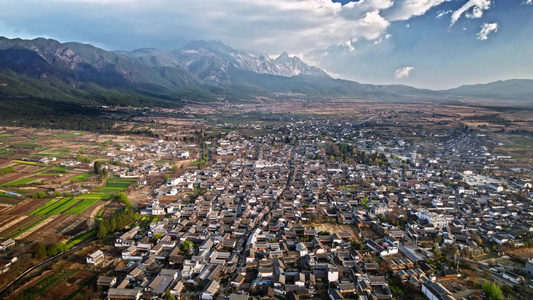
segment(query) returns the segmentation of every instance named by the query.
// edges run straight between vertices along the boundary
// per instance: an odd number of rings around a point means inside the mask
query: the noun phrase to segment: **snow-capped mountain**
[[[291,57],[285,52],[275,59],[272,59],[265,55],[257,56],[236,50],[218,41],[196,41],[189,43],[180,49],[173,51],[171,54],[181,66],[187,69],[201,78],[210,82],[224,82],[231,79],[231,73],[235,71],[248,71],[260,74],[267,74],[288,77],[302,75],[321,77],[329,77],[326,72],[318,68],[306,64],[297,57]]]

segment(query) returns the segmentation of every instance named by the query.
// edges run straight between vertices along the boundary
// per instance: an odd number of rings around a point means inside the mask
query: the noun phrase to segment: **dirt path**
[[[14,219],[15,217],[16,219],[16,216],[6,215],[5,215],[1,217],[5,217],[5,219],[1,221],[0,222],[0,226],[3,226]]]
[[[29,216],[23,215],[25,216],[20,216],[0,227],[0,232],[2,232],[6,230],[15,224],[27,218]]]
[[[1,203],[0,202],[0,207],[3,207],[1,208],[0,208],[0,212],[2,212],[6,211],[6,212],[10,210],[12,205],[11,204]]]
[[[96,221],[95,220],[97,215],[101,209],[107,205],[107,203],[103,203],[94,208],[89,217],[89,219],[87,225],[88,228],[92,228],[94,226]]]

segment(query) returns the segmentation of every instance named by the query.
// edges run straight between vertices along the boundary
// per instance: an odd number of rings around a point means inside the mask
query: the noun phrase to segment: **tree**
[[[175,297],[171,295],[170,290],[167,289],[164,296],[164,300],[175,300]]]
[[[54,256],[59,254],[60,253],[65,251],[69,249],[68,248],[65,243],[61,242],[60,243],[50,246],[47,250],[47,254],[50,256]]]
[[[503,295],[503,293],[499,286],[494,283],[491,283],[485,280],[482,285],[483,292],[491,299],[497,300],[501,300],[505,299]]]
[[[117,228],[117,225],[116,220],[117,219],[114,218],[110,219],[109,224],[109,230],[110,232],[114,232]]]
[[[195,245],[190,241],[187,240],[182,244],[181,249],[182,251],[187,252],[191,251],[193,246]]]
[[[434,248],[433,255],[434,253],[434,258],[435,260],[439,260],[440,259],[442,254],[441,249],[440,251],[437,247],[435,250]]]
[[[99,224],[97,233],[97,237],[98,239],[102,239],[106,236],[108,232],[103,223],[103,222]]]
[[[95,161],[94,166],[94,173],[96,174],[100,174],[101,168],[101,161]]]
[[[132,206],[131,200],[130,202],[126,193],[122,192],[115,197],[121,203],[125,205],[126,207],[131,208]]]
[[[163,177],[163,181],[166,182],[169,178],[169,174],[165,174]]]
[[[47,196],[45,192],[39,192],[33,195],[34,200],[35,199],[39,199],[44,198]]]
[[[33,257],[38,260],[43,259],[47,256],[47,252],[45,247],[42,243],[38,243],[34,246],[33,253]]]

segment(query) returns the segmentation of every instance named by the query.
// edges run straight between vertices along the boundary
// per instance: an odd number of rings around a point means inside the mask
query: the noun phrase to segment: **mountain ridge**
[[[0,88],[0,96],[9,97],[27,96],[68,101],[76,99],[82,102],[124,105],[143,105],[147,103],[168,105],[185,101],[211,102],[217,99],[245,101],[258,96],[276,97],[282,94],[298,94],[315,99],[333,97],[349,97],[369,100],[427,102],[455,102],[476,92],[464,87],[442,91],[416,88],[404,85],[382,85],[364,84],[353,81],[332,78],[324,70],[308,65],[295,56],[291,57],[285,52],[273,59],[265,55],[256,56],[234,49],[218,41],[193,41],[178,49],[169,52],[151,48],[144,48],[131,51],[107,51],[92,45],[74,42],[62,43],[52,39],[39,38],[31,40],[0,38],[0,79],[10,83]],[[525,83],[519,93],[515,91],[509,99],[531,101],[533,92]],[[505,94],[492,92],[492,97],[501,97],[495,99],[505,99]],[[14,84],[17,80],[25,84],[26,88],[21,88]],[[482,96],[484,87],[477,87],[477,94]]]
[[[445,93],[470,97],[495,99],[510,100],[524,100],[526,99],[533,100],[533,79],[508,79],[506,80],[498,80],[493,82],[467,85],[462,85],[458,87],[440,91]]]

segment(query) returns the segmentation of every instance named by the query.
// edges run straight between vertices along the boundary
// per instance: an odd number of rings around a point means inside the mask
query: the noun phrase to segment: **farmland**
[[[95,237],[95,229],[100,222],[109,220],[124,208],[124,204],[112,200],[117,193],[126,192],[135,204],[146,201],[151,197],[145,185],[140,187],[136,184],[140,178],[145,177],[150,184],[160,181],[164,173],[170,173],[170,169],[181,164],[187,169],[189,161],[179,160],[168,154],[151,153],[147,151],[142,156],[153,162],[156,173],[139,173],[138,166],[141,162],[131,150],[123,152],[122,148],[131,148],[138,149],[140,145],[150,145],[156,141],[155,137],[135,136],[126,136],[57,130],[47,130],[11,127],[0,130],[0,170],[6,170],[0,174],[0,240],[13,237],[17,242],[17,257],[32,262],[23,265],[26,269],[37,261],[32,258],[32,249],[36,243],[41,243],[48,248],[58,244],[65,244],[68,249]],[[31,275],[34,279],[26,281],[27,285],[18,288],[7,297],[24,298],[67,298],[70,294],[74,299],[89,286],[94,285],[95,271],[61,271],[72,269],[80,270],[84,265],[84,258],[91,246],[84,246],[67,260],[62,259],[50,265],[50,269],[44,269]],[[109,172],[105,174],[94,174],[94,161],[100,161]],[[14,278],[25,269],[14,268],[5,274],[4,278]],[[125,156],[134,157],[133,161],[119,162],[114,161]],[[120,178],[135,172],[140,177]],[[178,136],[185,137],[189,128]],[[194,146],[186,149],[194,153]],[[24,264],[18,261],[17,266]]]
[[[13,186],[24,185],[37,180],[40,178],[33,178],[29,177],[31,178],[25,178],[5,183],[1,185],[0,186]]]
[[[125,180],[114,178],[110,178],[107,182],[105,186],[90,193],[82,195],[77,198],[84,199],[90,199],[107,200],[116,194],[125,191],[129,186],[136,181],[130,180]]]
[[[78,175],[72,178],[68,179],[70,181],[84,181],[88,178],[94,175],[90,174],[81,174],[79,175]]]
[[[5,233],[0,237],[5,238],[14,238],[28,230],[36,226],[47,218],[46,216],[40,216],[38,217],[28,218],[26,222],[24,222],[16,227],[10,231]]]
[[[100,200],[98,199],[84,199],[76,205],[65,212],[65,214],[79,214],[86,210],[88,208],[92,206],[98,202]]]
[[[31,215],[50,215],[59,214],[61,213],[76,203],[77,203],[78,200],[72,198],[66,197],[58,200],[54,200],[56,199],[50,201],[42,207],[41,207],[29,214]]]

